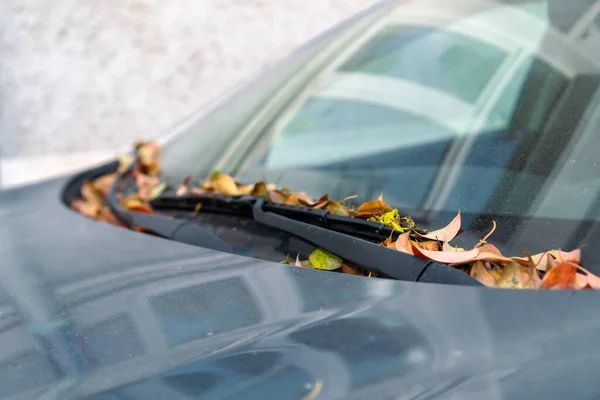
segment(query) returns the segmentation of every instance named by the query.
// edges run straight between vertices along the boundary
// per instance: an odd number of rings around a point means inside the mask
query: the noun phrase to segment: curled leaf
[[[441,229],[433,231],[423,235],[419,234],[419,236],[433,240],[441,240],[446,242],[450,241],[456,237],[460,231],[461,225],[461,215],[459,211],[455,218],[451,221],[448,225]]]
[[[412,249],[415,255],[423,258],[447,264],[456,264],[469,262],[474,261],[479,254],[479,249],[475,248],[470,250],[462,251],[436,251],[426,250],[421,248],[414,244],[413,243]]]
[[[566,262],[562,262],[547,272],[543,278],[539,288],[542,289],[574,289],[576,285],[576,276],[577,268],[573,264]]]

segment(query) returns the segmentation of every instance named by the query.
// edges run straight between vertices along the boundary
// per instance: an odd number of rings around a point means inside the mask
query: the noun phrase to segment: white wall
[[[32,178],[32,173],[51,175],[56,168],[63,169],[81,159],[81,152],[93,151],[94,157],[121,149],[136,138],[156,135],[270,62],[280,58],[311,37],[371,4],[372,0],[56,0],[1,0],[0,5],[0,158],[3,162],[2,182],[11,184]],[[31,166],[34,158],[42,165],[14,178],[21,162]]]

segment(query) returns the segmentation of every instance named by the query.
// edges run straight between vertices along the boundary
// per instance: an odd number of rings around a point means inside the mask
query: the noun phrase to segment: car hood
[[[66,180],[62,178],[0,193],[0,398],[75,398],[96,395],[100,398],[273,398],[282,399],[323,398],[393,398],[530,399],[599,398],[600,391],[596,375],[600,367],[600,294],[596,292],[515,291],[416,283],[358,277],[287,266],[181,244],[86,219],[67,208],[59,197]]]

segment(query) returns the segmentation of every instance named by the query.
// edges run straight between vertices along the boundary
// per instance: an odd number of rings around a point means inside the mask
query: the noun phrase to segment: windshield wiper
[[[267,203],[263,197],[245,196],[196,195],[177,197],[160,197],[151,203],[155,209],[174,210],[192,210],[200,203],[204,212],[218,212],[247,217],[261,224],[292,235],[334,254],[349,264],[396,279],[407,281],[469,285],[481,285],[478,281],[452,267],[432,261],[425,260],[391,249],[361,238],[359,236],[381,241],[381,237],[398,236],[392,230],[384,225],[359,219],[330,214],[327,210],[307,208],[275,203]]]

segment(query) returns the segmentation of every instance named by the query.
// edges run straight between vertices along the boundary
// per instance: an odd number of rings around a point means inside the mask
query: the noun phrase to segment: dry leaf
[[[427,250],[423,249],[418,246],[413,244],[412,249],[415,255],[423,258],[447,264],[454,264],[470,262],[474,261],[479,254],[479,249],[475,248],[470,250],[462,251],[435,251]]]
[[[386,204],[383,200],[381,195],[377,200],[366,202],[360,205],[358,209],[357,208],[357,213],[358,217],[367,219],[377,215],[379,215],[393,211],[392,207]]]
[[[551,269],[545,274],[539,287],[541,289],[574,289],[576,284],[576,275],[577,269],[572,263],[562,262]]]
[[[419,234],[419,236],[433,240],[439,240],[443,241],[448,242],[456,237],[460,231],[461,227],[461,215],[459,211],[455,218],[451,221],[448,225],[441,229],[433,231],[423,235]]]
[[[327,251],[322,249],[318,249],[310,253],[309,260],[314,269],[329,270],[334,270],[340,268],[342,264],[342,260],[338,257]]]
[[[352,267],[352,266],[342,263],[341,268],[343,273],[355,275],[360,276],[364,276],[364,273],[356,268]]]
[[[496,283],[496,280],[500,278],[500,274],[497,272],[490,269],[486,268],[484,261],[478,260],[472,264],[470,272],[470,276],[477,280],[487,287],[495,287]]]
[[[536,284],[535,279],[528,273],[528,269],[524,266],[514,261],[511,261],[503,266],[500,277],[496,282],[496,287],[501,288],[536,289]]]

